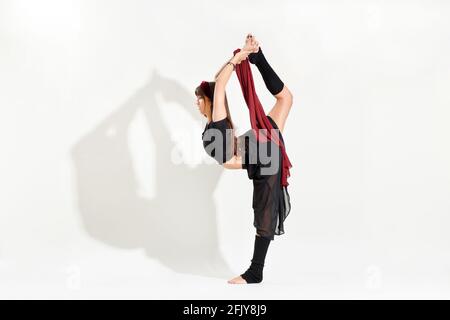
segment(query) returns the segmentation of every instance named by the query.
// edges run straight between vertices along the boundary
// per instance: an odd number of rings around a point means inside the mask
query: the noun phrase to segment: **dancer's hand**
[[[252,52],[245,50],[242,49],[238,52],[237,52],[231,60],[231,62],[238,64],[240,64],[243,60],[247,59],[248,55]]]
[[[254,53],[258,52],[259,48],[259,43],[253,35],[249,33],[246,38],[245,43],[245,44],[242,50],[249,51],[250,53]]]
[[[232,61],[233,62],[237,64],[239,64],[248,57],[249,54],[255,52],[255,53],[259,51],[259,44],[254,37],[250,34],[248,34],[247,37],[244,47],[235,55]]]

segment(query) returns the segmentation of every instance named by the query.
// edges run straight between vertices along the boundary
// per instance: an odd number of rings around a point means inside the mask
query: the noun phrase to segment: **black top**
[[[221,165],[226,162],[232,158],[234,154],[233,141],[234,137],[229,125],[228,124],[228,118],[223,119],[218,121],[212,121],[206,124],[205,128],[202,134],[203,146],[208,155],[215,159]]]

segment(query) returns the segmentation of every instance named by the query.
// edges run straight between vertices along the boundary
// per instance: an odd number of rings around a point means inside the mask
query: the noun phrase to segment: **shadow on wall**
[[[203,164],[191,168],[186,165],[172,163],[170,155],[174,145],[171,141],[168,128],[164,124],[155,94],[162,94],[164,100],[174,102],[186,107],[187,111],[194,117],[198,117],[198,110],[192,106],[193,97],[191,93],[174,80],[165,78],[154,71],[149,81],[112,114],[74,145],[72,149],[72,157],[75,169],[78,204],[84,226],[90,236],[112,246],[125,249],[144,248],[149,257],[156,259],[167,267],[177,272],[214,277],[228,277],[232,274],[219,249],[216,215],[217,211],[212,197],[223,170],[220,166]],[[156,196],[150,200],[139,196],[138,191],[138,182],[134,168],[128,143],[128,130],[135,113],[140,107],[143,111],[155,144],[155,160]]]

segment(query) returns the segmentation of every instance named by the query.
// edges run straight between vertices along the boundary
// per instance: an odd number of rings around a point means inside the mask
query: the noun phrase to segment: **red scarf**
[[[281,147],[283,159],[282,177],[281,186],[288,186],[287,178],[290,177],[290,169],[292,165],[286,153],[284,144],[277,134],[271,136],[271,129],[274,129],[272,125],[267,117],[255,90],[254,83],[249,61],[245,58],[241,63],[236,65],[236,71],[246,103],[249,109],[251,126],[255,135],[256,135],[258,141],[266,142],[268,138]],[[234,55],[242,49],[237,49],[232,53]],[[256,130],[259,129],[267,129],[266,136],[264,131]]]

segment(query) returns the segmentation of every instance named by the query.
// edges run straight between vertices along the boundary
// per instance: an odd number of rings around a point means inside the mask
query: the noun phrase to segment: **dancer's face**
[[[208,105],[209,102],[206,97],[201,96],[197,96],[196,103],[197,106],[199,111],[203,116],[207,117],[207,111],[209,106]]]

